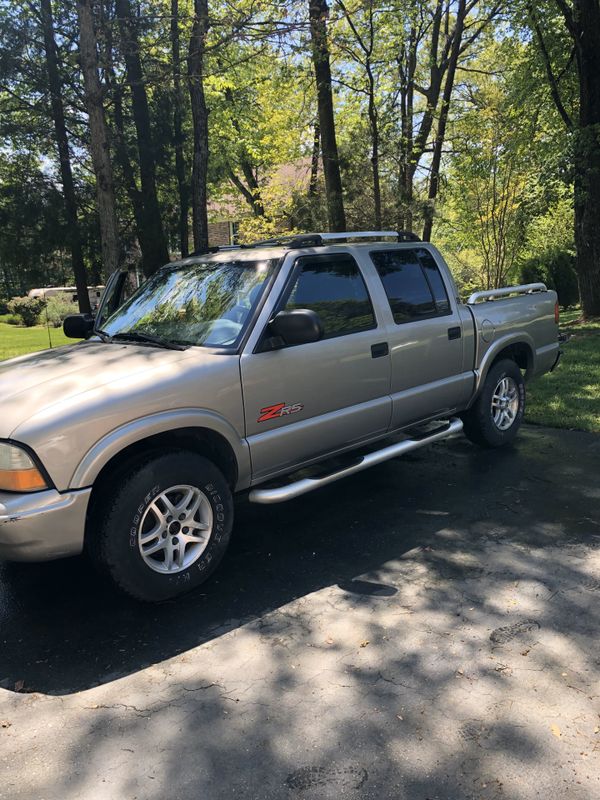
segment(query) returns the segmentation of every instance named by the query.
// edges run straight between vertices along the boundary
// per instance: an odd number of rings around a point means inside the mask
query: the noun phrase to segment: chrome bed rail
[[[487,301],[491,301],[508,297],[514,294],[529,294],[549,291],[544,283],[532,283],[530,284],[520,285],[491,290],[480,291],[472,293],[468,299],[466,304],[473,305],[479,302]]]

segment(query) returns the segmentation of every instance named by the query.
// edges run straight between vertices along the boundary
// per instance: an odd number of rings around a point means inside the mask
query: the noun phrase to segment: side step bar
[[[446,426],[420,438],[408,439],[393,444],[360,457],[356,462],[345,468],[325,475],[321,477],[300,479],[283,486],[272,488],[258,488],[250,490],[249,497],[250,502],[264,504],[271,504],[289,500],[297,497],[343,478],[371,467],[390,459],[460,433],[463,428],[462,420],[453,417]]]

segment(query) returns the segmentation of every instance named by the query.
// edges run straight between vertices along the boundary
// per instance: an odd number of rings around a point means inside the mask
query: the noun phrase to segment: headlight
[[[37,491],[48,487],[46,481],[33,460],[25,450],[18,446],[4,442],[0,442],[0,491],[27,492]]]

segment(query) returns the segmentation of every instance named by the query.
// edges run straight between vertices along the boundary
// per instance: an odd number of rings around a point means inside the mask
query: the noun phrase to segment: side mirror
[[[63,322],[63,330],[65,335],[70,338],[82,339],[87,338],[91,335],[94,325],[94,319],[91,315],[83,314],[67,316]]]
[[[269,328],[273,336],[281,339],[285,345],[297,345],[315,342],[322,338],[324,331],[319,317],[314,311],[307,309],[296,309],[287,311],[280,311],[271,322]]]

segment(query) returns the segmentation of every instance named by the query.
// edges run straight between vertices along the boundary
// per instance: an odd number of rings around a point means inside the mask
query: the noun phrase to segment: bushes
[[[558,251],[526,261],[521,268],[521,283],[543,282],[550,288],[557,292],[560,306],[564,309],[576,305],[579,301],[579,292],[575,267],[575,258],[569,251]]]
[[[17,326],[21,326],[23,324],[21,318],[15,314],[6,313],[2,313],[0,316],[0,322],[6,324]]]
[[[578,304],[580,299],[578,283],[575,268],[575,257],[568,253],[558,253],[548,266],[549,273],[552,279],[553,287],[557,292],[560,305],[565,309],[571,306]]]
[[[11,300],[8,304],[8,308],[9,312],[18,316],[26,327],[30,327],[35,326],[38,322],[38,317],[45,306],[45,302],[43,298],[23,297],[18,297]]]
[[[46,324],[46,315],[50,325],[55,328],[59,328],[62,324],[66,316],[79,313],[79,308],[77,303],[72,301],[68,295],[55,295],[47,298],[46,311],[41,314],[39,320],[41,324]]]
[[[79,313],[78,303],[71,301],[70,295],[64,294],[56,294],[45,299],[38,297],[21,297],[15,298],[7,303],[7,307],[12,319],[3,319],[11,324],[24,324],[27,328],[39,324],[44,325],[48,324],[55,328],[60,328],[66,316]]]

